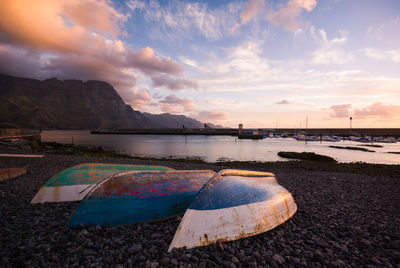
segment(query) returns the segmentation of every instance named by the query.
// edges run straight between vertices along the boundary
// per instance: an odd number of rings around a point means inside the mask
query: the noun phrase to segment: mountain
[[[184,126],[183,125],[188,128],[203,128],[204,124],[194,119],[187,117],[183,115],[173,115],[168,113],[158,114],[143,113],[144,116],[162,128],[181,128]]]
[[[152,114],[144,112],[143,114],[146,118],[150,120],[156,124],[161,128],[181,128],[184,126],[187,128],[204,128],[204,123],[201,122],[192,118],[182,115],[175,115],[167,113],[159,114]],[[207,126],[211,128],[221,128],[221,126],[216,126],[210,123],[207,123]]]
[[[0,122],[2,127],[19,127],[61,129],[72,129],[145,128],[153,127],[155,124],[146,118],[139,112],[135,111],[128,105],[126,105],[122,99],[111,85],[105,82],[99,81],[88,81],[84,82],[77,80],[67,80],[61,81],[53,78],[42,81],[31,79],[14,77],[6,75],[0,75],[0,97],[2,101],[0,108]]]
[[[2,100],[0,108],[0,127],[32,128],[39,129],[115,129],[146,128],[180,128],[184,125],[189,128],[203,128],[204,124],[194,119],[181,115],[174,115],[166,113],[157,115],[135,111],[130,106],[125,104],[114,88],[108,83],[101,81],[60,80],[53,78],[42,81],[34,79],[21,78],[0,74],[0,99]],[[207,124],[211,128],[219,127],[211,124]]]

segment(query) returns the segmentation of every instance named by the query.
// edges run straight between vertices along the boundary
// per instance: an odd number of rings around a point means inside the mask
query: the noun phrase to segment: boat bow
[[[124,164],[85,163],[82,163],[68,168],[61,171],[52,176],[39,190],[30,203],[33,203],[79,201],[83,199],[92,188],[96,186],[97,183],[111,175],[127,171],[140,170],[174,170],[168,167],[160,166],[132,165]]]
[[[259,234],[270,230],[289,219],[296,212],[297,207],[291,194],[283,187],[278,184],[273,173],[239,170],[223,170],[210,179],[199,192],[194,200],[186,212],[180,224],[170,245],[169,249],[185,247],[189,248],[209,245],[218,241],[230,241]]]

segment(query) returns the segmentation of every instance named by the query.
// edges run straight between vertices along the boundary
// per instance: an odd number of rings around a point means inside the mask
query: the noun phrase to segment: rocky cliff
[[[42,81],[32,79],[20,78],[4,75],[0,75],[0,96],[1,100],[0,113],[0,126],[5,127],[20,127],[39,128],[62,129],[72,129],[145,128],[155,127],[153,123],[139,112],[134,110],[128,105],[126,105],[122,99],[111,85],[105,82],[99,81],[88,81],[84,82],[77,80],[67,80],[61,81],[57,79],[53,78]]]
[[[21,78],[0,74],[0,127],[32,128],[37,129],[120,129],[149,128],[180,128],[184,125],[188,128],[203,128],[204,123],[183,115],[141,113],[133,110],[130,106],[125,104],[114,88],[106,82],[100,81],[60,80],[53,78],[42,81],[34,79]],[[208,124],[209,127],[221,127]]]

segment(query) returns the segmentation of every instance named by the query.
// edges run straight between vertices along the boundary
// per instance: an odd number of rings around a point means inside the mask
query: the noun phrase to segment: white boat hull
[[[32,203],[58,202],[66,202],[79,201],[83,199],[92,188],[93,188],[94,184],[83,184],[81,185],[72,185],[60,186],[48,187],[44,186],[40,188],[40,189],[34,197],[31,202]]]
[[[209,245],[219,240],[223,242],[235,240],[259,234],[270,230],[284,222],[291,217],[297,211],[297,207],[291,194],[284,188],[277,183],[274,178],[258,178],[270,180],[263,183],[262,187],[266,187],[270,197],[266,200],[259,202],[250,202],[245,204],[217,209],[201,210],[190,207],[186,212],[170,245],[169,252],[174,248],[180,248],[184,247],[189,248]],[[200,190],[198,196],[202,195]]]

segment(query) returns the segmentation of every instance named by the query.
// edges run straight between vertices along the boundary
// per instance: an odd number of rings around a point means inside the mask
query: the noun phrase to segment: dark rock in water
[[[338,149],[353,150],[359,151],[370,152],[375,152],[374,150],[370,150],[365,148],[356,147],[352,146],[330,146],[328,147]]]
[[[280,151],[282,152],[278,152],[278,156],[291,159],[307,160],[312,161],[331,162],[336,162],[336,160],[335,159],[328,156],[321,155],[310,152],[304,152],[300,153],[296,152],[286,152]]]

